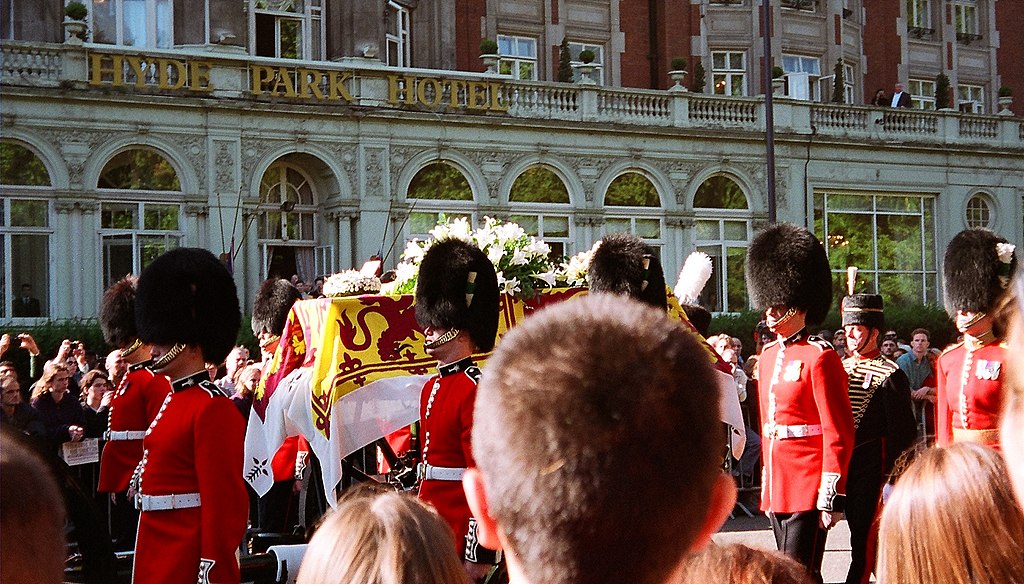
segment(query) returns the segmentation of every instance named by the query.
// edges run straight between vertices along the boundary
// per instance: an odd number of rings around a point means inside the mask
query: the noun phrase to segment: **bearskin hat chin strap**
[[[794,317],[797,313],[798,309],[794,307],[789,307],[786,312],[781,318],[774,322],[768,322],[769,329],[773,332],[777,332],[777,330]]]
[[[154,370],[159,370],[164,368],[167,366],[185,350],[186,344],[178,343],[172,346],[170,350],[158,359],[151,365]]]
[[[425,343],[423,348],[430,350],[434,349],[442,345],[455,339],[460,334],[461,330],[456,328],[452,328],[433,341]]]
[[[125,360],[143,346],[141,339],[137,338],[127,347],[123,348],[120,352],[120,357]]]

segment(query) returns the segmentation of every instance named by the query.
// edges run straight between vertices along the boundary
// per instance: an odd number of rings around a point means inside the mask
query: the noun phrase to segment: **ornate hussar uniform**
[[[939,358],[937,364],[937,415],[936,436],[938,445],[946,445],[955,441],[971,441],[998,447],[998,426],[1007,351],[996,330],[970,331],[972,323],[963,323],[964,341],[946,350]],[[973,313],[978,323],[993,309],[1009,282],[1014,266],[1013,246],[1004,239],[985,229],[972,229],[960,232],[947,247],[944,263],[944,286],[946,311],[956,320],[958,313]]]
[[[784,339],[779,339],[765,346],[757,364],[760,387],[760,411],[763,422],[762,447],[763,472],[761,509],[769,514],[779,549],[804,564],[815,578],[821,581],[820,569],[827,532],[821,524],[822,511],[842,512],[848,465],[853,448],[854,427],[845,374],[840,358],[830,345],[807,334],[804,328]],[[786,224],[776,224],[760,232],[751,243],[746,262],[747,280],[753,302],[760,309],[785,307],[786,315],[774,324],[780,329],[800,311],[805,311],[805,323],[819,323],[824,319],[831,303],[831,272],[824,249],[815,237],[806,229]]]
[[[235,406],[211,382],[201,362],[197,370],[176,380],[145,435],[143,458],[133,478],[136,503],[141,512],[133,573],[133,583],[239,583],[240,575],[236,551],[245,533],[248,511],[248,497],[242,477],[244,422]],[[241,321],[234,283],[229,273],[211,253],[197,249],[176,249],[154,260],[139,279],[136,310],[140,338],[145,342],[172,347],[152,364],[156,372],[175,370],[174,361],[189,347],[198,347],[207,362],[221,362],[233,346]]]
[[[102,452],[98,491],[115,494],[115,505],[112,509],[112,531],[118,549],[129,549],[133,546],[138,518],[131,502],[127,500],[126,494],[132,474],[143,457],[143,436],[170,390],[166,377],[155,376],[147,367],[150,363],[147,351],[146,360],[131,364],[115,390],[109,407],[108,427],[103,436],[106,443]],[[100,321],[106,342],[120,349],[122,358],[131,360],[144,347],[139,339],[135,322],[136,278],[130,276],[118,281],[105,291],[100,308]]]
[[[495,553],[479,545],[475,523],[460,481],[467,467],[475,466],[470,440],[476,391],[480,371],[469,356],[454,362],[439,365],[437,374],[427,381],[421,393],[420,432],[422,443],[422,460],[419,471],[420,484],[419,498],[432,504],[451,527],[456,537],[456,548],[461,549],[467,562],[494,563]],[[456,239],[436,241],[428,250],[421,263],[416,292],[416,317],[421,326],[449,330],[431,345],[437,347],[454,339],[461,332],[468,334],[477,351],[486,352],[493,348],[497,332],[499,299],[496,274],[492,263],[478,248]]]
[[[892,471],[898,457],[913,445],[916,435],[916,422],[911,401],[909,382],[905,374],[895,362],[880,353],[876,341],[870,348],[858,347],[853,355],[842,361],[848,376],[848,389],[855,425],[855,444],[848,471],[846,506],[846,514],[851,534],[851,564],[846,584],[867,583],[874,565],[876,531],[873,527],[883,486]],[[844,326],[861,325],[879,332],[884,329],[883,298],[878,295],[850,293],[842,302]]]

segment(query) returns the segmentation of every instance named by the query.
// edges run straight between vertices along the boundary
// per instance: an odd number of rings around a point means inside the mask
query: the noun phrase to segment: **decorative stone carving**
[[[207,216],[209,213],[209,205],[204,203],[186,203],[184,207],[184,213],[188,216],[192,217],[203,216]]]
[[[398,181],[401,174],[405,167],[412,158],[426,150],[425,148],[409,146],[394,146],[389,149],[390,155],[389,161],[390,165],[391,190],[392,198],[397,198],[398,188]]]
[[[218,140],[214,141],[216,154],[214,161],[216,172],[216,177],[215,188],[216,192],[235,192],[233,143],[231,141]]]
[[[584,184],[584,192],[587,203],[592,203],[595,199],[595,189],[597,181],[611,165],[615,160],[611,158],[599,157],[582,157],[572,159],[571,165]]]
[[[243,135],[241,142],[241,155],[240,159],[241,181],[240,190],[243,197],[247,196],[251,187],[251,180],[259,180],[263,177],[253,177],[257,161],[264,157],[275,143],[261,136],[249,136]]]
[[[205,186],[207,174],[206,145],[206,137],[202,135],[174,135],[170,137],[172,141],[180,147],[185,154],[200,180],[200,184]]]
[[[367,146],[363,148],[365,175],[365,195],[371,197],[384,198],[383,188],[384,176],[385,170],[384,165],[385,153],[386,149],[383,147],[373,147]]]

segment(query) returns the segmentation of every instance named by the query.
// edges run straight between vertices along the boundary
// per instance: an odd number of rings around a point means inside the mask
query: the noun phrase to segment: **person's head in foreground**
[[[712,363],[696,336],[661,311],[619,295],[594,294],[546,308],[506,334],[483,372],[475,404],[472,444],[478,468],[468,470],[463,480],[469,503],[480,526],[481,544],[504,549],[513,583],[555,584],[624,581],[647,584],[677,579],[685,554],[706,544],[733,507],[736,487],[720,470],[725,437],[721,422]]]
[[[3,536],[0,540],[0,582],[23,584],[57,584],[64,581],[64,562],[66,555],[64,540],[65,515],[62,497],[48,466],[38,455],[5,428],[0,431],[0,474],[3,478],[3,486],[0,490],[0,526]]]
[[[970,443],[956,443],[948,447],[926,449],[903,473],[882,512],[878,545],[879,552],[877,573],[879,584],[990,584],[1019,582],[1024,572],[1024,558],[1020,546],[1024,539],[1024,513],[1012,493],[1005,464],[998,452],[988,447]]]
[[[304,556],[297,580],[297,584],[468,584],[468,578],[455,549],[450,528],[434,510],[412,496],[393,492],[375,493],[369,490],[360,490],[343,499],[337,509],[327,515],[314,535]]]
[[[1008,369],[1004,389],[1005,395],[1001,423],[1000,443],[1010,471],[1012,481],[1019,501],[1024,505],[1024,359],[1008,359],[1005,363]],[[1000,319],[1007,333],[1007,343],[1010,355],[1024,355],[1024,270],[1019,270],[1002,307]]]
[[[713,544],[687,558],[680,584],[701,584],[718,583],[741,584],[812,584],[812,580],[804,567],[792,559],[778,552],[736,544],[720,546]]]

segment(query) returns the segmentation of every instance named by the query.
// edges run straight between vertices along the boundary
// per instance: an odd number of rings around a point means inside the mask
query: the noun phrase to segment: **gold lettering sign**
[[[502,84],[492,82],[456,80],[440,78],[388,75],[388,103],[392,105],[420,105],[437,109],[443,102],[450,108],[456,108],[472,110],[505,112],[509,108],[501,96]]]
[[[210,79],[212,63],[205,61],[172,59],[133,55],[122,55],[102,53],[89,53],[89,83],[94,86],[109,85],[116,87],[131,85],[138,89],[153,87],[162,90],[175,90],[186,89],[190,91],[208,93],[215,89]]]

